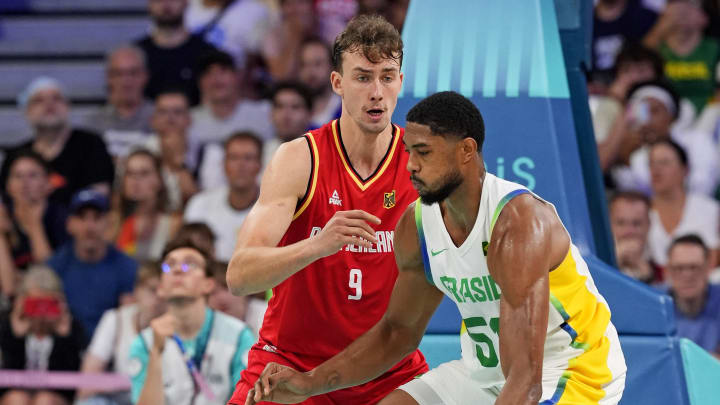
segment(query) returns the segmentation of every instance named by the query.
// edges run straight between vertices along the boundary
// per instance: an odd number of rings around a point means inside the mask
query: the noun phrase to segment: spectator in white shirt
[[[258,192],[257,176],[261,169],[262,141],[252,133],[246,132],[239,132],[231,136],[225,143],[224,171],[228,181],[227,185],[199,193],[189,200],[184,215],[185,222],[205,222],[216,235],[215,252],[217,259],[221,261],[229,261],[235,246],[237,233],[251,207],[257,198]]]
[[[687,191],[685,184],[688,172],[688,157],[682,147],[670,140],[659,140],[651,146],[649,155],[652,186],[653,190],[652,207],[650,214],[649,245],[653,261],[661,265],[666,265],[668,248],[674,238],[687,234],[696,234],[700,236],[710,250],[709,259],[712,267],[717,266],[718,250],[720,246],[719,229],[720,203],[705,196]]]
[[[233,56],[238,67],[244,67],[247,53],[257,53],[264,37],[272,22],[274,14],[265,1],[255,0],[190,0],[184,16],[186,28],[192,32],[203,35],[205,40]]]
[[[145,55],[141,49],[130,45],[123,45],[108,54],[106,62],[106,70],[108,102],[102,109],[89,116],[84,124],[102,135],[107,145],[108,151],[113,157],[120,158],[127,156],[133,146],[146,142],[150,134],[150,120],[153,112],[152,103],[144,98],[143,91],[148,80],[148,74]]]
[[[160,279],[161,271],[158,263],[152,262],[147,262],[139,267],[133,294],[136,303],[109,310],[104,313],[93,336],[82,363],[81,371],[85,373],[98,373],[105,372],[111,363],[113,372],[131,377],[133,373],[129,359],[129,346],[141,330],[148,326],[151,320],[165,312],[164,302],[157,295],[157,289]],[[78,393],[78,405],[92,405],[103,399],[105,405],[121,405],[130,403],[130,390],[121,392],[98,392],[81,389]]]
[[[191,110],[192,124],[189,133],[188,145],[191,158],[196,158],[204,145],[215,143],[221,143],[227,139],[230,134],[239,131],[252,131],[263,140],[272,137],[272,128],[268,119],[270,111],[270,103],[266,101],[256,101],[244,99],[240,90],[240,78],[232,57],[225,52],[212,52],[201,59],[199,71],[199,83],[201,94],[201,105]],[[193,161],[190,166],[195,166]],[[201,188],[207,188],[206,184]]]

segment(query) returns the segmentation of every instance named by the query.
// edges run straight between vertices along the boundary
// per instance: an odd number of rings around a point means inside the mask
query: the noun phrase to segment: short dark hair
[[[262,156],[264,147],[263,142],[255,133],[248,131],[240,131],[232,134],[226,139],[223,145],[226,152],[228,147],[232,143],[236,141],[245,141],[243,140],[251,141],[257,147],[259,159],[262,159]]]
[[[161,88],[155,95],[153,100],[156,104],[160,97],[171,95],[178,95],[182,96],[185,100],[189,109],[190,103],[190,98],[185,89],[175,86],[169,85]]]
[[[202,222],[190,222],[188,223],[183,223],[177,233],[177,238],[185,237],[191,240],[198,245],[202,245],[209,252],[214,251],[214,246],[216,239],[216,235],[206,223]]]
[[[288,90],[294,92],[299,95],[302,99],[306,107],[310,111],[312,111],[313,105],[313,98],[310,91],[307,86],[297,81],[291,80],[287,80],[285,81],[281,81],[275,84],[272,90],[271,96],[271,100],[274,107],[276,104],[275,97],[282,91]]]
[[[214,51],[209,51],[201,55],[198,62],[197,77],[202,77],[214,64],[230,70],[236,70],[235,62],[232,56],[225,52],[218,50],[212,50]]]
[[[660,139],[651,143],[651,147],[659,145],[666,145],[670,147],[676,154],[681,163],[685,168],[689,167],[689,159],[687,153],[682,146],[681,146],[676,142],[671,139],[667,138],[665,139]]]
[[[700,236],[696,234],[688,234],[675,238],[671,243],[667,251],[669,257],[671,252],[676,245],[682,244],[686,244],[699,246],[702,250],[706,259],[709,255],[709,249]]]
[[[628,41],[623,46],[616,59],[615,67],[618,69],[624,64],[637,63],[642,63],[647,62],[651,64],[656,79],[662,79],[664,76],[664,63],[662,58],[656,51],[637,42]]]
[[[302,51],[306,46],[313,45],[317,45],[321,46],[325,51],[326,49],[328,59],[328,63],[332,63],[333,52],[333,48],[324,40],[321,37],[312,35],[314,36],[309,36],[304,39],[301,43],[299,49]]]
[[[332,64],[335,71],[342,73],[342,58],[344,53],[359,51],[372,63],[379,63],[384,59],[393,59],[402,67],[403,51],[403,43],[402,38],[397,29],[384,18],[378,15],[360,15],[352,18],[343,31],[335,39],[332,50]]]
[[[651,205],[650,200],[646,195],[640,192],[632,190],[626,191],[621,191],[614,193],[611,197],[609,202],[609,206],[612,206],[616,201],[623,200],[633,202],[640,202],[644,204],[649,210]]]
[[[447,91],[434,94],[422,100],[409,110],[406,117],[408,122],[429,126],[433,134],[442,136],[449,135],[463,139],[469,137],[475,140],[478,146],[478,153],[482,151],[485,134],[484,122],[481,113],[472,101],[456,92]]]
[[[179,235],[167,243],[162,253],[162,260],[164,261],[168,254],[175,250],[183,248],[187,248],[195,250],[202,256],[205,261],[205,265],[204,272],[206,277],[211,278],[213,277],[213,271],[215,264],[214,258],[210,251],[208,251],[206,247],[201,246],[195,242],[190,238]]]
[[[51,172],[51,168],[49,164],[40,154],[29,148],[24,148],[8,155],[6,164],[7,170],[2,179],[3,182],[2,187],[3,193],[7,188],[7,183],[10,176],[10,172],[14,164],[21,159],[28,159],[33,161],[41,167],[47,177]]]

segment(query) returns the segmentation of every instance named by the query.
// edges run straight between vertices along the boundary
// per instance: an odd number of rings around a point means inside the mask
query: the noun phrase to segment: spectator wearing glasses
[[[165,312],[164,302],[157,296],[157,290],[160,280],[160,264],[156,262],[145,262],[139,267],[133,294],[135,303],[108,310],[103,315],[94,334],[91,342],[84,356],[80,372],[87,373],[100,373],[105,371],[110,367],[113,372],[127,376],[131,375],[129,352],[130,345],[141,331],[149,325],[150,321]],[[75,405],[124,405],[130,403],[130,391],[97,392],[83,389],[78,391],[78,401]]]
[[[679,237],[673,241],[668,251],[669,259],[666,274],[671,294],[674,298],[675,308],[675,314],[678,336],[688,338],[714,355],[720,358],[720,286],[710,284],[709,277],[711,270],[708,248],[699,236],[692,234]]]
[[[130,356],[132,375],[132,400],[134,404],[155,405],[189,403],[198,397],[202,397],[202,403],[224,405],[230,397],[235,384],[246,365],[247,352],[255,341],[253,334],[242,321],[208,308],[207,297],[215,287],[212,256],[207,251],[186,238],[182,238],[169,243],[163,255],[161,281],[157,293],[167,303],[168,310],[165,314],[153,320],[131,345]],[[194,380],[192,375],[194,371],[198,371]]]

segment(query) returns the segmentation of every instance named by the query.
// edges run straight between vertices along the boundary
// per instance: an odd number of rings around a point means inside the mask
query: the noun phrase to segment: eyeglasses
[[[161,267],[163,273],[170,273],[174,268],[179,267],[182,272],[185,273],[192,270],[197,269],[202,269],[202,266],[197,263],[193,262],[178,262],[180,263],[172,262],[162,262]]]

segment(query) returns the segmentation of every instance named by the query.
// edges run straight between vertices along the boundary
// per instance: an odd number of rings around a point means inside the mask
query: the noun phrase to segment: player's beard
[[[162,29],[176,29],[181,27],[184,23],[183,14],[176,16],[158,16],[154,18],[154,22],[156,26]]]
[[[463,177],[457,169],[453,169],[444,176],[441,180],[441,185],[435,190],[431,190],[426,188],[419,190],[417,190],[422,203],[426,205],[431,205],[442,201],[449,197],[463,182]]]

